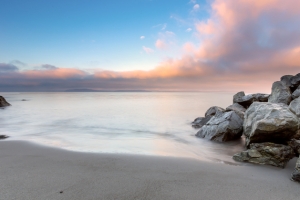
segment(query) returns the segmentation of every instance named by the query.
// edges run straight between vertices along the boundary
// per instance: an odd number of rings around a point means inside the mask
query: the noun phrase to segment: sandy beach
[[[278,199],[298,199],[300,195],[299,184],[288,180],[296,160],[291,161],[285,169],[280,169],[273,167],[251,165],[247,166],[235,166],[218,163],[212,163],[189,159],[166,157],[144,156],[117,154],[103,154],[74,152],[41,146],[23,141],[0,141],[0,200],[15,200],[19,199],[26,200],[73,200],[126,199],[130,200],[137,199],[179,199],[234,199],[239,200]]]

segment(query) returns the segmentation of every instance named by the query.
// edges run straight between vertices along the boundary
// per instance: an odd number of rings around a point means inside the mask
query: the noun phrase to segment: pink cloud
[[[53,86],[61,83],[67,87],[74,87],[80,84],[90,88],[124,88],[128,89],[181,90],[224,91],[236,92],[242,90],[246,92],[270,92],[271,84],[285,74],[295,74],[300,72],[300,0],[238,0],[214,0],[211,5],[210,17],[204,21],[197,21],[193,29],[197,31],[197,43],[186,42],[182,47],[183,53],[180,58],[165,60],[152,70],[146,71],[139,70],[118,72],[114,71],[100,71],[90,74],[78,69],[72,69],[60,68],[49,70],[14,71],[0,74],[0,84],[9,85],[14,79],[21,85],[27,83],[39,85],[43,81]],[[155,46],[159,49],[165,49],[173,42],[175,33],[169,32],[163,32],[156,41]],[[148,54],[154,51],[146,46],[142,49]]]

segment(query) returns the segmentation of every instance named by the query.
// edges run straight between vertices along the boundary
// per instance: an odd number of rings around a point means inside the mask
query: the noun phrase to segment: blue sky
[[[83,88],[105,90],[138,90],[142,89],[154,91],[228,91],[237,92],[243,89],[246,93],[255,92],[264,92],[269,93],[273,82],[279,80],[282,75],[289,74],[293,75],[300,72],[300,0],[242,0],[117,0],[113,1],[103,0],[0,0],[0,91],[63,91],[67,89]]]
[[[124,1],[96,0],[66,0],[62,1],[52,0],[2,0],[0,8],[0,50],[0,62],[10,62],[17,59],[31,67],[49,63],[58,67],[77,68],[87,69],[92,68],[115,70],[134,70],[138,69],[147,70],[154,68],[165,58],[179,56],[181,52],[181,45],[185,42],[194,40],[193,31],[187,31],[188,28],[194,29],[194,18],[198,20],[207,17],[208,13],[206,1],[198,1],[193,3],[186,0],[171,1],[167,0],[128,0]],[[172,50],[163,51],[155,47],[155,42],[168,31],[174,33],[171,42],[175,43]],[[153,49],[152,53],[146,53],[143,47]],[[195,12],[191,11],[197,3],[200,8]],[[146,37],[141,40],[141,36]]]

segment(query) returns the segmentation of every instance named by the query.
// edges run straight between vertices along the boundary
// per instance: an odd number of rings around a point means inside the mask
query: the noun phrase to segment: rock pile
[[[292,180],[300,182],[300,127],[300,73],[294,76],[292,75],[284,75],[280,80],[273,83],[271,95],[258,93],[245,95],[243,91],[239,92],[233,96],[233,104],[229,106],[225,109],[215,106],[208,109],[204,117],[197,118],[192,124],[193,127],[199,129],[196,136],[219,142],[224,142],[237,139],[244,135],[246,143],[245,150],[232,156],[234,160],[242,162],[248,162],[257,164],[268,165],[284,168],[289,160],[296,156],[299,157],[294,171],[291,177]]]

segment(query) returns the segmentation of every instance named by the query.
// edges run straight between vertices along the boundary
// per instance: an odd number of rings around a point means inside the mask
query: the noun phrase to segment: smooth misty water
[[[0,110],[0,134],[10,135],[10,140],[27,140],[42,144],[71,150],[92,152],[125,153],[190,157],[206,160],[217,160],[233,162],[230,156],[243,149],[243,140],[224,144],[220,144],[195,137],[196,130],[191,127],[191,122],[197,117],[202,116],[209,107],[215,105],[226,107],[232,103],[232,94],[224,93],[172,93],[168,92],[154,93],[119,93],[0,93],[13,105]]]

